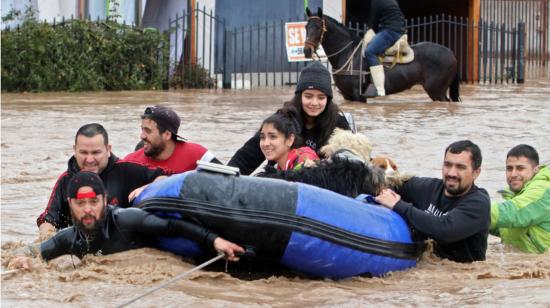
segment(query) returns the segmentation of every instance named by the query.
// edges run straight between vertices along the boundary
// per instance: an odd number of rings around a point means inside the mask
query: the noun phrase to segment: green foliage
[[[156,31],[144,31],[110,21],[95,22],[83,20],[72,20],[54,26],[28,18],[18,29],[4,30],[1,37],[2,69],[1,74],[2,90],[15,92],[28,91],[36,92],[47,91],[130,90],[160,89],[165,73],[160,57],[166,52],[161,50],[165,43],[163,36]]]
[[[208,71],[199,65],[195,64],[180,64],[177,69],[171,77],[169,83],[171,87],[175,88],[179,87],[184,88],[211,88],[216,87],[216,80],[211,78]]]

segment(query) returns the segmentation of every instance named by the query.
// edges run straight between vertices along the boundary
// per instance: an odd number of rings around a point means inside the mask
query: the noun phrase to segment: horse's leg
[[[429,96],[433,101],[447,101],[445,102],[451,101],[447,95],[447,91],[449,88],[452,81],[453,75],[446,76],[443,78],[437,74],[432,74],[423,82],[423,87]]]

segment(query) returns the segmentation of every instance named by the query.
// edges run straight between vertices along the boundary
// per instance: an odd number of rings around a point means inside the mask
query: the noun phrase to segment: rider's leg
[[[385,96],[385,90],[384,83],[385,79],[384,70],[378,59],[378,55],[383,54],[387,48],[391,47],[399,38],[401,35],[397,32],[387,29],[383,29],[379,32],[378,32],[368,45],[364,53],[365,58],[370,70],[372,82],[376,89],[376,95],[371,94],[367,96]]]

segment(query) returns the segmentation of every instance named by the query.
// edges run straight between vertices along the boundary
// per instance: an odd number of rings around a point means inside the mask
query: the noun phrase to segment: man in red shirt
[[[140,136],[143,147],[127,155],[123,160],[143,164],[149,167],[160,167],[168,174],[182,173],[183,172],[196,169],[198,160],[222,164],[211,152],[199,144],[188,142],[177,134],[181,121],[179,116],[170,108],[158,105],[151,107],[147,107],[141,118],[142,119]]]

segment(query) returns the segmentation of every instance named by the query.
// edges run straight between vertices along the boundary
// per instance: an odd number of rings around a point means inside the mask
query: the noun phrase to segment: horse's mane
[[[350,36],[354,43],[354,45],[359,43],[362,39],[362,38],[357,35],[355,31],[349,29],[344,25],[335,19],[327,15],[323,15],[323,17],[328,21],[326,22],[331,22],[344,29],[348,32]]]

